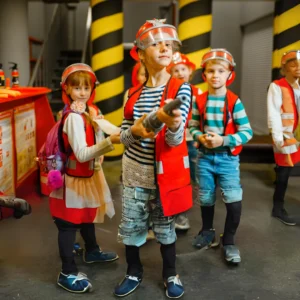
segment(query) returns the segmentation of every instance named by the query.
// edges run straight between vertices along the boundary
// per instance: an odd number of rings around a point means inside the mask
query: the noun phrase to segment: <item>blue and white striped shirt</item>
[[[133,110],[133,120],[128,120],[124,118],[121,127],[121,142],[125,145],[126,149],[123,156],[123,182],[125,186],[132,186],[148,188],[152,189],[156,188],[155,183],[154,169],[155,153],[155,139],[134,139],[130,129],[134,122],[145,114],[147,114],[154,110],[159,109],[165,85],[157,87],[144,87],[138,100],[135,104]],[[166,143],[170,146],[177,146],[183,141],[184,135],[184,125],[186,122],[191,102],[192,101],[186,101],[180,108],[182,115],[183,122],[177,131],[173,132],[169,130],[166,131]],[[177,96],[185,96],[189,99],[191,99],[191,88],[189,84],[185,83],[181,87],[178,92]]]
[[[224,141],[223,146],[217,148],[218,150],[222,149],[226,149],[226,147],[234,148],[236,146],[247,143],[253,136],[253,132],[250,125],[249,121],[242,102],[238,98],[233,109],[233,119],[237,129],[237,133],[224,136],[224,126],[223,115],[225,96],[220,96],[208,95],[205,112],[204,119],[204,133],[207,133],[209,131],[214,132],[218,134],[223,137]],[[200,116],[198,108],[196,102],[193,102],[192,111],[192,120],[189,121],[189,128],[194,140],[198,141],[198,136],[204,134],[200,130]]]

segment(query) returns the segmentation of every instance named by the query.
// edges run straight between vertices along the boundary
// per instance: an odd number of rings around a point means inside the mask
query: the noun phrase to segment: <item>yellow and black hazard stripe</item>
[[[182,42],[182,46],[181,51],[188,56],[188,58],[197,66],[191,83],[195,85],[204,91],[207,87],[202,78],[200,65],[202,57],[206,52],[210,50],[210,39],[212,27],[212,0],[179,0],[179,22],[178,31],[179,37]]]
[[[123,64],[124,57],[123,38],[123,30],[124,22],[122,0],[91,0],[92,14],[91,36],[92,46],[92,67],[100,83],[96,90],[95,104],[100,108],[106,119],[117,126],[121,125],[123,117],[123,99],[124,87]],[[106,156],[116,159],[122,155],[124,149],[123,145],[115,145],[115,150],[106,154]]]
[[[281,59],[282,55],[286,52],[292,50],[300,50],[300,4],[299,0],[276,0],[275,5],[274,26],[273,31],[274,35],[273,48],[272,76],[273,80],[280,78]]]

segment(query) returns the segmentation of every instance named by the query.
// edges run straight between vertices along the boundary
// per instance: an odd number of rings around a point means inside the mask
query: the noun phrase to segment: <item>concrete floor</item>
[[[271,165],[242,164],[241,169],[242,182],[244,189],[243,212],[242,220],[236,239],[242,253],[242,262],[238,267],[227,266],[222,258],[221,248],[196,251],[191,245],[192,240],[199,230],[200,226],[199,204],[196,203],[189,213],[191,228],[187,233],[178,235],[177,250],[177,269],[185,287],[184,299],[227,300],[245,300],[264,299],[271,300],[284,299],[291,300],[300,298],[300,250],[299,226],[286,226],[270,216],[273,187],[273,174]],[[84,297],[88,299],[115,299],[112,293],[114,287],[121,279],[125,272],[124,246],[116,241],[117,228],[120,220],[121,207],[120,162],[106,162],[103,167],[115,201],[116,215],[112,220],[107,219],[105,224],[97,226],[97,235],[99,243],[104,250],[116,250],[121,258],[116,262],[109,264],[87,265],[83,263],[80,257],[76,258],[80,271],[87,273],[93,284],[94,291],[84,296],[68,293],[55,284],[57,275],[60,269],[60,261],[57,245],[57,230],[49,216],[47,197],[31,199],[33,210],[32,214],[19,220],[5,219],[0,224],[0,299],[78,299]],[[131,300],[166,299],[161,278],[161,261],[158,243],[150,241],[141,249],[141,256],[144,263],[144,280],[136,292],[125,299]],[[288,211],[297,216],[300,224],[299,177],[291,177],[286,199]],[[220,234],[224,225],[225,208],[219,198],[216,209],[215,220],[216,231]]]

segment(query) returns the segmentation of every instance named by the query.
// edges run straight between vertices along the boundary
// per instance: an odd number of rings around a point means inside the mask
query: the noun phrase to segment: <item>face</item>
[[[188,82],[192,73],[192,71],[187,65],[183,64],[177,64],[172,68],[171,73],[172,77],[178,78],[184,80],[186,82]]]
[[[143,51],[139,51],[139,56],[141,60],[143,60],[146,66],[151,66],[154,68],[158,68],[167,67],[171,62],[172,57],[173,53],[173,45],[172,41],[162,41],[153,44],[147,48]]]
[[[295,78],[300,78],[300,61],[295,59],[296,60],[294,60],[287,62],[284,68],[285,74],[288,75],[289,75]]]
[[[215,63],[208,62],[206,66],[204,74],[205,74],[207,82],[212,88],[217,89],[218,89],[226,85],[226,82],[231,72],[229,68],[229,64],[225,62],[221,61],[217,63],[213,62]]]
[[[91,86],[83,85],[85,84],[81,84],[77,86],[68,86],[66,91],[73,101],[77,101],[82,103],[86,103],[89,99],[92,91]]]
[[[140,84],[143,84],[146,80],[146,72],[144,66],[140,65],[142,66],[140,67],[137,75],[137,79]]]

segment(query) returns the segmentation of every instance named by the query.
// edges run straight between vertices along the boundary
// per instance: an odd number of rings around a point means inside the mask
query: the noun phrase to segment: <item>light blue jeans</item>
[[[216,189],[219,184],[220,187],[222,198],[225,203],[231,203],[241,201],[243,192],[240,182],[239,157],[230,155],[226,152],[217,152],[200,150],[198,153],[197,162],[196,178],[199,186],[199,199],[201,206],[213,206],[216,201]]]
[[[163,214],[162,208],[158,193],[158,190],[154,190],[137,187],[130,187],[124,186],[123,190],[122,209],[122,215],[121,224],[119,225],[118,240],[129,246],[142,246],[146,241],[149,224],[149,218],[151,217],[153,231],[158,242],[166,245],[174,243],[177,239],[175,231],[175,221],[174,217],[165,217]]]

